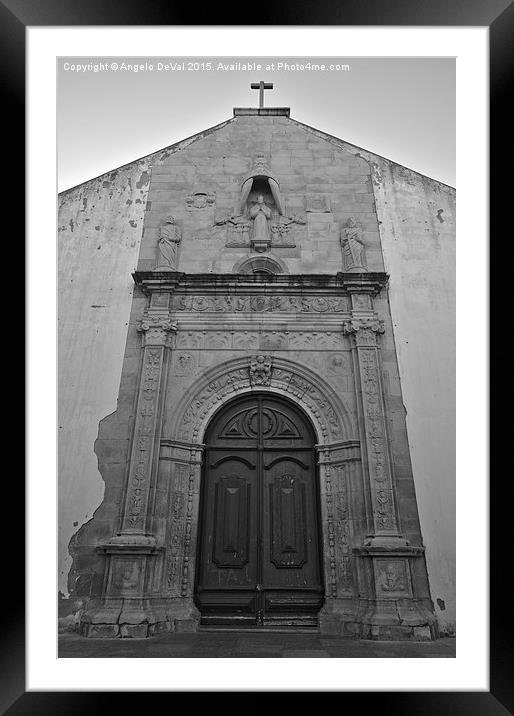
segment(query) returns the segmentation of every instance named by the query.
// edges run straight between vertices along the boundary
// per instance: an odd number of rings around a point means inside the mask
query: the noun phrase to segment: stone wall
[[[242,180],[252,168],[256,155],[262,153],[267,160],[269,169],[279,182],[286,216],[297,216],[306,223],[295,223],[277,248],[271,247],[271,255],[284,262],[288,273],[335,273],[344,269],[339,238],[341,228],[350,216],[355,216],[363,230],[363,237],[366,243],[368,267],[373,271],[383,270],[369,163],[360,158],[315,136],[311,136],[286,117],[251,117],[239,116],[226,126],[195,144],[186,151],[174,154],[153,169],[144,239],[138,263],[138,270],[150,270],[155,266],[159,229],[166,215],[172,213],[183,234],[177,269],[189,273],[231,273],[239,262],[251,253],[250,247],[233,246],[229,225],[216,223],[238,212]],[[196,195],[206,196],[200,207],[194,204]]]

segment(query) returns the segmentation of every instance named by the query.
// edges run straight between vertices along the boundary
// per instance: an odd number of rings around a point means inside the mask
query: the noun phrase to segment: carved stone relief
[[[304,349],[329,350],[343,347],[343,336],[337,331],[321,331],[317,332],[307,331],[289,331],[289,349]]]
[[[234,333],[233,336],[233,348],[242,350],[258,348],[259,344],[259,335],[257,332],[243,331],[242,332]]]
[[[196,392],[193,398],[189,398],[177,416],[176,428],[180,440],[195,442],[198,438],[203,421],[215,405],[227,397],[252,388],[249,368],[241,368],[228,369]],[[324,440],[339,439],[344,432],[337,412],[329,401],[312,382],[309,378],[292,370],[274,365],[268,376],[261,374],[268,383],[262,383],[263,386],[276,389],[283,394],[290,394],[298,399],[317,422]]]
[[[166,348],[170,346],[175,327],[166,315],[155,315],[147,312],[142,319],[139,329],[143,334],[143,364],[137,405],[129,472],[129,482],[123,522],[123,528],[130,531],[144,530],[150,485],[152,460],[162,371]]]
[[[179,376],[183,376],[190,375],[193,371],[195,367],[195,360],[192,354],[188,353],[176,353],[173,364],[173,374]]]
[[[138,594],[140,589],[141,573],[141,562],[137,559],[126,557],[115,557],[111,574],[111,593],[119,595],[128,596]]]
[[[325,297],[319,296],[278,295],[226,296],[197,296],[179,295],[172,298],[172,310],[194,312],[261,312],[316,313],[338,313],[347,312],[349,308],[348,297],[342,296]]]
[[[186,496],[183,492],[175,491],[171,494],[170,509],[170,534],[168,542],[166,589],[168,593],[174,592],[180,593],[179,581],[181,576],[180,571],[180,558],[183,550],[184,530],[184,522],[186,502]]]
[[[315,213],[329,213],[331,210],[330,204],[330,200],[328,196],[321,194],[306,194],[305,200],[306,212]]]
[[[306,219],[299,215],[286,216],[278,179],[268,169],[266,159],[262,153],[255,157],[253,169],[243,177],[238,204],[230,215],[216,217],[214,227],[226,226],[226,246],[232,248],[250,248],[259,253],[265,252],[274,247],[295,247],[297,240],[296,229],[306,224]]]
[[[327,519],[328,549],[329,554],[330,576],[329,580],[331,597],[337,597],[337,565],[335,541],[336,541],[334,522],[334,508],[333,499],[332,476],[332,466],[329,464],[325,464],[325,499]]]
[[[250,358],[249,376],[250,374],[250,382],[252,386],[266,385],[270,385],[272,366],[272,359],[270,356],[260,355]]]
[[[211,192],[204,192],[200,191],[189,195],[185,198],[186,208],[189,210],[200,210],[208,208],[213,207],[215,203],[215,194]]]
[[[408,564],[406,560],[395,560],[375,559],[374,562],[377,596],[384,598],[399,598],[411,595],[411,591],[410,582],[408,574]]]
[[[384,332],[383,321],[375,317],[351,320],[343,324],[343,332],[352,336],[358,357],[359,371],[358,377],[361,389],[365,436],[368,454],[368,465],[373,504],[373,518],[376,532],[396,532],[397,526],[393,498],[391,472],[388,450],[382,391],[379,373],[379,362],[376,338],[377,334]]]
[[[195,330],[178,330],[175,348],[188,350],[213,348],[239,350],[255,349],[268,350],[335,350],[343,348],[345,343],[340,329],[336,326],[333,331],[253,331],[243,330],[237,331]],[[205,365],[212,363],[208,355],[201,352],[200,357],[200,364]]]
[[[345,466],[337,466],[334,468],[336,477],[335,482],[336,488],[334,498],[336,535],[338,550],[338,591],[346,592],[352,590],[353,586],[353,581],[351,557],[350,520],[349,514],[348,491],[345,470]]]
[[[326,365],[329,372],[339,375],[343,374],[346,375],[351,374],[351,361],[350,356],[346,353],[337,353],[328,356],[326,360]]]
[[[259,347],[265,350],[286,350],[288,347],[288,333],[275,331],[261,333],[259,337]]]

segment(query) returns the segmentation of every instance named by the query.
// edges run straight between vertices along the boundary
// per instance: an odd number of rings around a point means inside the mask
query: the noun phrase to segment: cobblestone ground
[[[169,658],[388,658],[454,658],[456,639],[444,638],[431,642],[392,642],[343,639],[339,637],[300,633],[294,634],[270,633],[261,634],[241,633],[204,632],[200,633],[167,633],[147,639],[88,639],[77,634],[60,634],[58,658],[106,658],[110,657]]]

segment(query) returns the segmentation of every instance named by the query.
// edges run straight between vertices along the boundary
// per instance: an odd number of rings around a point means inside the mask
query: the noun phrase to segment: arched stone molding
[[[311,369],[285,358],[273,358],[271,374],[266,385],[252,385],[250,380],[249,359],[246,357],[229,360],[206,371],[188,390],[175,408],[168,435],[162,437],[176,439],[192,444],[202,444],[203,436],[208,423],[216,411],[225,403],[236,396],[245,393],[267,391],[293,399],[308,415],[315,429],[319,445],[327,445],[337,441],[355,439],[358,435],[357,427],[353,423],[349,412],[335,391],[315,374]]]
[[[252,274],[258,272],[266,272],[272,274],[288,274],[289,272],[287,266],[284,261],[275,256],[263,256],[247,255],[236,262],[232,270],[232,273],[241,274]]]

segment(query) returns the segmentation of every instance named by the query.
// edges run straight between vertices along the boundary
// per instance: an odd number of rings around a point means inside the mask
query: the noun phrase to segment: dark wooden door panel
[[[305,484],[297,479],[293,473],[287,472],[273,478],[269,485],[269,518],[270,562],[276,569],[300,569],[307,562],[307,530]]]
[[[202,531],[199,585],[199,591],[242,588],[254,590],[257,576],[257,505],[255,497],[257,487],[255,460],[249,460],[246,454],[242,456],[236,454],[228,455],[224,454],[220,458],[209,460],[205,485],[205,503],[203,513],[204,527]]]
[[[219,568],[241,568],[248,563],[249,553],[251,494],[251,485],[248,481],[236,474],[223,474],[215,486],[214,509],[213,544],[212,562]]]
[[[314,449],[315,437],[307,419],[286,401],[256,395],[230,404],[213,420],[206,434],[206,460],[202,487],[201,530],[195,598],[202,615],[202,623],[240,625],[277,625],[315,624],[323,599],[319,545],[318,497]]]
[[[263,561],[264,586],[268,589],[284,588],[303,589],[321,589],[318,537],[318,520],[316,486],[314,475],[314,462],[312,452],[303,450],[291,456],[286,453],[276,454],[265,451],[263,477],[267,501],[263,506],[263,546],[265,554],[269,554],[269,559]]]

